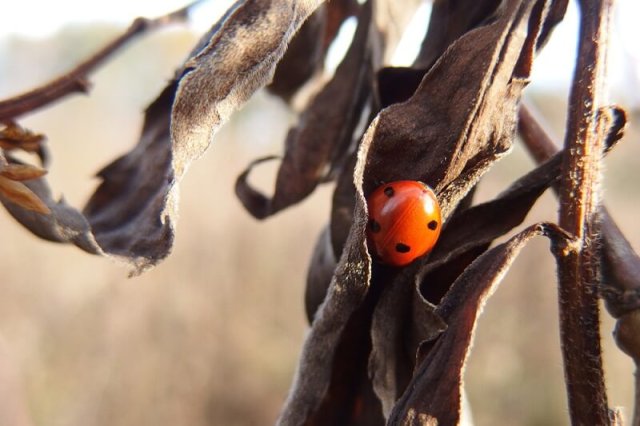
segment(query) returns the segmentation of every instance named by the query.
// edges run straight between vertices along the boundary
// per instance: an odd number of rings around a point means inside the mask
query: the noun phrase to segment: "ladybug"
[[[440,207],[434,192],[430,187],[419,181],[402,180],[384,184],[371,193],[367,201],[369,213],[369,219],[367,227],[367,238],[371,249],[382,263],[394,266],[404,266],[432,250],[440,234],[442,222]]]

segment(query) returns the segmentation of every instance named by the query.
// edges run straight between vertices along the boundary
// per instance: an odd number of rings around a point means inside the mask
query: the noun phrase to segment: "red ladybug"
[[[436,196],[430,187],[419,181],[404,180],[385,184],[376,189],[368,198],[369,219],[367,229],[367,236],[370,248],[381,262],[387,264],[395,266],[404,266],[432,250],[440,234],[442,221],[440,208]]]

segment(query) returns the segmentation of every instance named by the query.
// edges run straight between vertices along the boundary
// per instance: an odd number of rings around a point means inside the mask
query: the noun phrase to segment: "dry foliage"
[[[16,219],[40,238],[74,244],[88,252],[123,259],[137,274],[161,261],[171,251],[177,218],[178,186],[190,163],[207,149],[220,126],[263,85],[288,103],[321,73],[327,51],[343,21],[354,15],[359,22],[347,53],[331,78],[306,100],[297,122],[288,133],[272,196],[267,196],[249,185],[249,171],[273,157],[257,159],[237,178],[236,195],[250,214],[261,220],[305,199],[322,182],[336,181],[331,217],[317,244],[308,275],[306,305],[310,327],[293,385],[278,422],[282,424],[458,424],[461,420],[464,369],[479,312],[525,244],[536,235],[548,238],[558,265],[561,331],[570,416],[574,424],[613,424],[620,420],[608,407],[600,355],[598,297],[603,296],[612,315],[621,318],[617,334],[621,347],[638,361],[639,259],[600,203],[600,163],[605,153],[621,139],[626,118],[623,110],[604,104],[605,59],[612,4],[608,1],[582,0],[581,36],[564,148],[559,154],[521,102],[522,90],[527,86],[534,59],[566,12],[567,0],[434,1],[430,23],[413,67],[392,69],[383,65],[417,6],[417,2],[334,0],[248,0],[236,2],[202,39],[147,111],[138,144],[99,172],[102,182],[82,211],[52,198],[42,168],[21,163],[12,154],[13,149],[36,153],[45,165],[44,138],[17,126],[15,119],[66,94],[87,89],[86,75],[128,38],[157,24],[185,16],[185,9],[158,20],[136,20],[129,31],[79,68],[41,90],[0,102],[0,117],[6,124],[0,132],[0,200]],[[375,262],[368,251],[365,234],[367,219],[366,197],[381,183],[404,179],[420,180],[434,188],[442,208],[444,230],[434,251],[404,268],[392,268]],[[474,205],[474,188],[495,162],[509,154],[518,131],[540,163],[493,200]],[[500,245],[491,244],[521,225],[539,196],[551,186],[561,195],[559,223],[530,224]]]

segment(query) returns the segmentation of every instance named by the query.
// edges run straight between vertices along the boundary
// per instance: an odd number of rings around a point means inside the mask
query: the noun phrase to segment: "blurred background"
[[[303,305],[305,275],[315,238],[328,219],[332,185],[321,186],[307,201],[260,223],[245,212],[232,191],[235,178],[253,158],[281,152],[285,133],[296,117],[282,102],[261,91],[223,127],[207,154],[192,166],[181,187],[180,221],[173,254],[156,268],[131,280],[123,266],[82,252],[76,248],[41,241],[22,228],[5,212],[0,212],[0,424],[15,410],[26,414],[6,424],[59,425],[272,425],[287,394],[307,326]],[[558,334],[555,266],[545,239],[537,239],[526,248],[484,310],[466,375],[468,393],[477,425],[568,425]],[[206,27],[230,2],[217,2],[207,10],[197,11],[193,26],[174,26],[136,40],[93,76],[91,96],[73,96],[20,120],[22,125],[47,135],[53,157],[48,177],[53,191],[80,209],[98,183],[93,175],[136,143],[144,109],[154,99]],[[1,4],[0,13],[6,22],[0,30],[0,99],[15,95],[63,73],[124,30],[134,16],[156,16],[181,5],[179,1],[112,1],[105,4],[28,1]],[[631,47],[633,0],[620,1],[621,12],[617,14],[611,63],[612,99],[628,108],[632,125],[622,143],[606,159],[605,190],[607,207],[636,249],[640,248],[640,227],[636,226],[640,202],[637,186],[640,177],[638,137],[640,51]],[[572,74],[577,20],[574,5],[538,61],[526,98],[542,112],[558,141],[562,140],[569,80]],[[633,362],[616,348],[611,337],[613,322],[605,311],[602,332],[610,404],[632,414]],[[477,201],[489,199],[534,165],[518,143],[513,153],[494,168],[482,182]],[[557,204],[551,192],[541,199],[525,222],[557,219]],[[265,190],[271,189],[276,166],[264,165],[251,176],[254,183]],[[404,43],[394,60],[399,65],[411,62],[412,47]],[[420,21],[428,17],[428,6],[421,10]]]

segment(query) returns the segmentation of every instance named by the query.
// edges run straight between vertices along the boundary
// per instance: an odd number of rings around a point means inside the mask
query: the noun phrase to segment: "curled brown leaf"
[[[342,161],[352,141],[354,130],[358,122],[371,85],[372,64],[371,39],[371,1],[361,7],[357,29],[352,43],[344,59],[329,82],[316,94],[300,117],[298,124],[289,131],[285,143],[285,153],[278,171],[273,197],[268,197],[251,187],[248,181],[248,176],[253,166],[260,163],[261,159],[253,162],[237,179],[235,189],[238,197],[248,211],[255,217],[261,219],[268,217],[300,201],[310,194],[325,177],[336,161]]]
[[[331,246],[330,235],[330,230],[327,226],[322,232],[317,241],[311,258],[307,275],[305,297],[305,308],[309,324],[311,324],[319,306],[324,300],[336,267],[337,262]]]
[[[478,317],[486,300],[495,289],[512,263],[526,243],[532,238],[539,235],[545,235],[557,246],[571,246],[573,240],[554,224],[536,224],[519,233],[506,242],[488,251],[475,260],[457,279],[443,300],[434,311],[447,323],[447,328],[436,340],[425,347],[426,354],[419,355],[421,360],[405,393],[398,401],[389,418],[388,424],[456,424],[460,421],[462,385],[464,365],[471,346],[471,341]]]
[[[466,32],[487,22],[495,13],[502,2],[498,0],[461,0],[457,1],[437,1],[433,3],[429,25],[415,62],[414,67],[428,69],[451,44]]]
[[[392,105],[381,112],[368,131],[376,141],[367,159],[368,167],[365,174],[364,189],[366,195],[381,183],[401,179],[420,180],[433,187],[437,192],[445,219],[488,167],[510,149],[515,125],[515,110],[524,81],[512,77],[526,38],[523,32],[513,30],[515,26],[528,27],[527,14],[519,8],[530,9],[532,4],[522,5],[512,2],[495,22],[467,33],[452,45],[425,76],[415,94],[406,102]],[[536,37],[531,31],[527,37]],[[384,161],[392,157],[394,162]]]
[[[277,63],[282,57],[290,40],[305,20],[323,1],[318,0],[292,1],[288,0],[250,0],[236,3],[207,36],[185,63],[177,87],[171,113],[172,167],[176,180],[180,179],[192,160],[199,157],[207,148],[217,130],[229,117],[231,113],[245,103],[254,92],[268,83],[272,77]]]
[[[305,424],[317,411],[323,402],[332,381],[334,357],[346,326],[354,313],[360,306],[368,293],[371,270],[370,259],[366,244],[363,239],[366,224],[365,203],[364,199],[360,193],[356,203],[356,217],[349,237],[331,282],[327,296],[314,317],[313,324],[305,342],[292,387],[277,424],[288,425]]]
[[[277,65],[275,71],[272,82],[267,86],[267,90],[288,102],[307,81],[323,67],[326,48],[324,41],[324,34],[327,24],[327,4],[322,4],[304,23],[291,41],[283,57]]]
[[[14,217],[38,236],[54,241],[74,243],[88,252],[113,256],[131,264],[137,274],[166,258],[172,247],[177,210],[177,184],[191,161],[200,156],[223,121],[257,89],[267,84],[291,37],[321,1],[250,0],[236,3],[200,42],[177,75],[147,109],[139,142],[132,150],[103,169],[99,174],[102,181],[82,213],[61,201],[52,200],[50,188],[43,178],[28,181],[24,184],[53,212],[50,216],[38,217],[16,205],[4,204]],[[41,140],[9,123],[2,134],[2,142],[12,148],[17,143],[21,149],[34,149]]]

